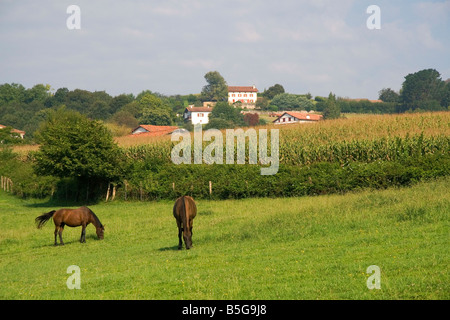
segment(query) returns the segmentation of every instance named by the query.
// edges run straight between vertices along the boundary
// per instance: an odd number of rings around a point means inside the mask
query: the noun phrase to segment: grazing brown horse
[[[57,246],[57,234],[59,234],[60,242],[61,245],[64,245],[62,238],[62,234],[65,225],[71,227],[75,227],[82,226],[82,231],[80,239],[80,243],[86,242],[85,236],[86,234],[86,226],[91,222],[96,228],[96,232],[99,239],[104,239],[104,227],[96,215],[88,208],[83,206],[77,209],[64,209],[54,210],[43,214],[39,216],[35,219],[36,224],[39,229],[52,217],[55,225],[55,241],[54,245]]]
[[[182,196],[176,200],[173,209],[173,214],[176,220],[178,228],[178,234],[179,242],[178,249],[181,250],[182,244],[181,234],[183,234],[185,245],[188,250],[192,247],[192,236],[193,220],[196,216],[197,210],[195,202],[193,198],[189,196]]]

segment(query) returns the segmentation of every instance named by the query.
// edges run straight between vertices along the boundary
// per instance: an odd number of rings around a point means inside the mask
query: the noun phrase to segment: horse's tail
[[[188,220],[186,206],[185,202],[186,200],[185,196],[184,195],[181,199],[182,204],[181,208],[180,217],[182,221],[184,230],[186,232],[188,232]]]
[[[43,214],[35,218],[35,222],[37,226],[38,229],[40,229],[53,215],[56,211],[54,210],[51,211]]]

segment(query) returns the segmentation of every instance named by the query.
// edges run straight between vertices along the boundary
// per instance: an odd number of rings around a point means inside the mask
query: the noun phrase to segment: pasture
[[[172,213],[173,201],[147,202],[109,202],[90,206],[105,226],[105,240],[98,240],[93,225],[87,227],[86,243],[79,243],[81,228],[65,228],[64,235],[65,246],[53,246],[54,228],[52,220],[39,231],[34,224],[35,216],[59,208],[38,199],[22,200],[0,191],[0,299],[276,299],[450,299],[448,270],[450,254],[449,249],[450,178],[445,178],[405,188],[313,197],[211,201],[197,201],[198,212],[193,229],[193,249],[177,251],[177,228]],[[381,268],[381,289],[368,290],[366,283],[369,275],[365,272],[371,264]],[[81,271],[81,289],[68,290],[66,283],[69,276],[66,269],[71,265],[78,265]]]

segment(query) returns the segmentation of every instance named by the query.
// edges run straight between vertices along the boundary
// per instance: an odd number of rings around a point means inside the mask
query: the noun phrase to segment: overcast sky
[[[128,1],[0,0],[0,83],[19,83],[28,88],[38,83],[49,84],[55,89],[65,87],[71,90],[78,88],[93,91],[105,91],[113,96],[123,93],[137,94],[147,89],[169,95],[199,93],[205,84],[204,75],[209,71],[218,70],[229,85],[255,85],[261,91],[277,83],[282,84],[287,92],[300,94],[309,92],[313,95],[327,96],[330,91],[342,97],[378,99],[378,90],[388,87],[398,91],[406,75],[427,68],[433,68],[440,72],[444,80],[450,77],[450,1],[324,0],[313,1],[293,0],[194,0]],[[65,12],[72,3],[81,9],[81,29],[69,30],[65,24],[70,15]],[[381,29],[369,30],[365,24],[370,15],[366,11],[370,4],[381,8]]]

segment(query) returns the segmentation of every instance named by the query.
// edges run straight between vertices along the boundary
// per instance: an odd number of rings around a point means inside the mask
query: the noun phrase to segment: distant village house
[[[140,125],[132,131],[131,135],[146,136],[159,136],[169,134],[178,129],[178,127],[176,126],[166,126],[146,125]]]
[[[228,101],[231,105],[232,104],[236,102],[240,102],[244,104],[255,105],[255,104],[257,100],[257,95],[258,89],[254,86],[229,86],[228,89]]]
[[[16,129],[13,128],[11,131],[13,133],[15,133],[19,135],[21,139],[24,139],[25,131],[20,130]],[[3,129],[7,127],[8,126],[0,125],[0,129]]]
[[[193,125],[198,124],[207,124],[209,121],[209,116],[212,111],[212,108],[208,107],[196,107],[192,105],[188,106],[190,107],[185,108],[185,110],[183,116],[185,121],[190,121]]]
[[[282,113],[277,119],[272,122],[275,124],[279,124],[300,123],[313,123],[322,120],[323,116],[322,115],[306,113],[304,112],[298,112],[289,111]]]

